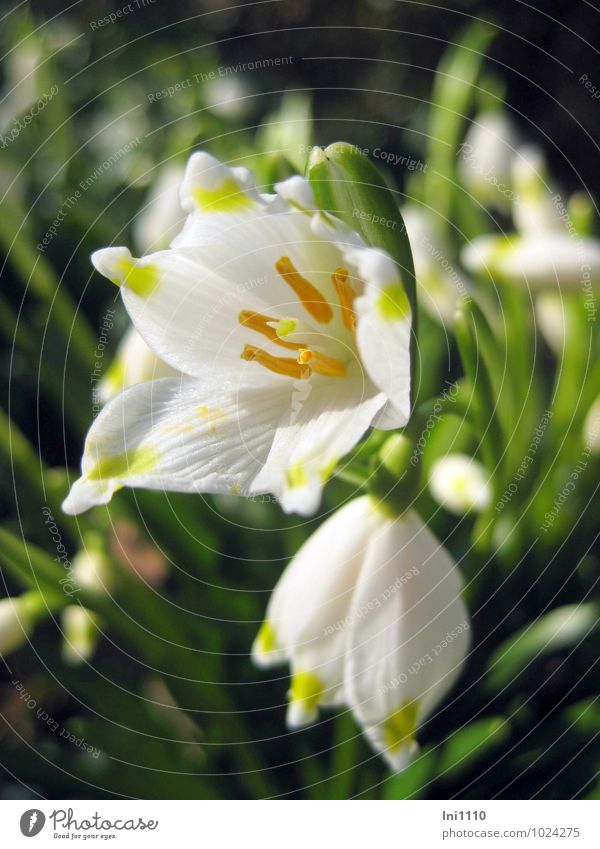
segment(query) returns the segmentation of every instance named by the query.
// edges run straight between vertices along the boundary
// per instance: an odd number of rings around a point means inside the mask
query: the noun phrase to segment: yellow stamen
[[[356,295],[351,285],[348,281],[348,271],[343,268],[338,268],[331,277],[339,299],[344,326],[352,332],[355,332],[356,317],[353,306]]]
[[[335,358],[326,355],[308,348],[300,349],[298,357],[298,362],[302,364],[310,364],[310,368],[315,372],[322,375],[332,377],[343,377],[347,374],[345,367],[341,361]]]
[[[297,350],[304,346],[304,343],[294,342],[288,342],[280,338],[275,328],[270,323],[278,323],[277,319],[247,310],[240,311],[238,319],[240,324],[247,327],[252,330],[260,333],[267,337],[272,342],[288,349]]]
[[[255,361],[273,372],[298,379],[307,379],[311,373],[311,368],[308,366],[290,358],[274,356],[254,346],[246,344],[241,355],[242,359],[248,361]]]
[[[293,290],[311,316],[320,323],[329,323],[333,317],[332,308],[317,288],[298,272],[288,257],[282,256],[275,264],[275,269]]]

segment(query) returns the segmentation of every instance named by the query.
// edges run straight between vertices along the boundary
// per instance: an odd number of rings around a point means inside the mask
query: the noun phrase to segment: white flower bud
[[[91,658],[95,650],[99,636],[96,615],[81,605],[68,605],[61,613],[61,626],[63,635],[62,658],[68,665],[78,665],[87,661]]]
[[[431,468],[429,479],[429,484],[432,495],[446,509],[458,515],[473,511],[478,512],[483,510],[489,505],[491,498],[491,488],[488,474],[484,466],[478,461],[467,455],[457,453],[448,455],[434,462]]]

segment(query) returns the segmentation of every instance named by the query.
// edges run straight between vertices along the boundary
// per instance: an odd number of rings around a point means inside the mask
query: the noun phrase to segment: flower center
[[[248,310],[241,310],[238,317],[240,324],[264,336],[272,343],[296,352],[296,358],[275,356],[254,345],[246,344],[240,357],[244,360],[256,362],[275,373],[299,379],[307,379],[314,373],[328,377],[346,377],[346,367],[340,359],[315,350],[304,342],[289,340],[284,337],[315,333],[315,331],[294,319],[279,319]],[[275,264],[275,269],[293,290],[310,316],[321,324],[329,323],[334,315],[332,307],[319,290],[296,269],[288,257],[283,256]],[[346,269],[338,267],[331,277],[338,298],[342,321],[345,328],[354,334],[356,321],[353,305],[356,294],[348,281],[349,275]]]

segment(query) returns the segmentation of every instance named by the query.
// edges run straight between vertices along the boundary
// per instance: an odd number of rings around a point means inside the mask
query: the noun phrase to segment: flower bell
[[[246,168],[229,168],[203,152],[190,157],[181,188],[181,204],[188,214],[185,225],[168,249],[137,259],[124,247],[109,247],[93,254],[94,267],[119,286],[132,322],[155,355],[183,375],[141,382],[115,397],[97,417],[86,439],[81,472],[63,506],[67,513],[77,513],[107,501],[123,485],[188,492],[251,494],[274,492],[285,510],[307,514],[317,509],[322,488],[338,460],[354,446],[372,423],[389,429],[405,425],[409,415],[411,309],[397,264],[384,250],[367,247],[357,233],[315,207],[309,183],[297,176],[278,185],[273,196],[258,193]]]
[[[468,651],[470,626],[461,595],[462,583],[455,563],[413,510],[394,517],[369,495],[351,501],[331,516],[307,541],[288,566],[273,593],[265,620],[253,645],[253,658],[261,668],[289,661],[292,671],[287,722],[293,728],[315,721],[319,708],[347,704],[372,744],[396,771],[404,768],[417,747],[416,734],[424,719],[440,704],[457,679]]]

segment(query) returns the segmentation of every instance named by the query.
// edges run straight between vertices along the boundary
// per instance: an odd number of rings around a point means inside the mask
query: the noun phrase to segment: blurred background
[[[486,550],[472,548],[473,518],[456,518],[423,499],[432,527],[462,562],[476,648],[451,701],[422,730],[422,754],[406,772],[392,778],[346,714],[326,714],[316,726],[293,734],[283,727],[288,677],[259,673],[247,655],[272,589],[288,559],[318,523],[284,515],[268,497],[240,500],[121,490],[109,507],[73,519],[60,513],[60,502],[78,467],[85,433],[98,409],[97,382],[106,376],[128,323],[116,290],[94,273],[88,255],[110,243],[134,246],[140,252],[168,237],[178,215],[152,200],[158,184],[165,193],[192,150],[202,147],[233,164],[248,163],[265,189],[292,171],[302,171],[311,145],[346,140],[366,150],[397,192],[399,205],[432,191],[428,180],[441,162],[431,135],[442,104],[452,110],[455,90],[448,82],[458,67],[471,82],[456,102],[456,116],[441,133],[457,147],[478,112],[499,103],[521,137],[542,147],[552,176],[566,197],[577,191],[594,200],[600,187],[600,128],[599,13],[589,2],[456,2],[266,0],[241,4],[155,0],[81,2],[60,10],[55,2],[1,3],[0,194],[2,428],[0,561],[3,597],[40,592],[48,602],[38,625],[0,664],[0,798],[264,798],[542,798],[600,797],[598,580],[597,463],[588,463],[584,484],[537,546],[533,532],[562,482],[565,470],[555,463],[530,527],[501,547],[498,532]],[[427,367],[422,376],[422,398],[434,395],[462,375],[454,339],[424,315],[420,329]],[[542,338],[534,356],[541,397],[550,394],[556,355]],[[64,577],[78,581],[89,617],[83,620],[65,611]],[[335,479],[326,492],[324,512],[350,493],[345,483]],[[489,228],[508,225],[502,209],[489,219]],[[527,447],[544,399],[522,439]],[[596,372],[585,403],[600,393]],[[580,449],[574,443],[565,467],[572,468]],[[437,448],[449,438],[440,428]]]

